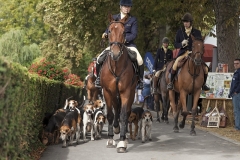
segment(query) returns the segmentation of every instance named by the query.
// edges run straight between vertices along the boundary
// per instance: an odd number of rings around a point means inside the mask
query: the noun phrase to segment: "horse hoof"
[[[160,122],[160,119],[158,117],[156,121],[157,122],[161,123]]]
[[[152,141],[151,137],[149,140],[150,141]]]
[[[145,143],[145,141],[142,141],[142,143]]]
[[[115,134],[119,134],[120,132],[120,126],[116,127],[117,128],[113,127],[114,128],[114,132]]]
[[[120,153],[126,153],[126,148],[122,147],[118,148],[117,147],[117,152]]]
[[[190,134],[192,136],[196,136],[196,132],[195,131],[191,131]]]
[[[179,124],[179,127],[182,129],[186,126],[182,124]]]
[[[107,148],[115,148],[116,146],[116,142],[112,139],[111,139],[107,141]]]
[[[169,121],[168,120],[166,121],[167,120],[163,121],[167,124],[169,124]]]
[[[174,127],[173,130],[175,133],[179,133],[179,128],[178,127]]]
[[[190,113],[188,111],[184,111],[181,113],[182,116],[186,116]]]
[[[62,146],[62,148],[66,148],[68,146]]]

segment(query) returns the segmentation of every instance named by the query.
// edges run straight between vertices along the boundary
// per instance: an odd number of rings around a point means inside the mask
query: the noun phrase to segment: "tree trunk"
[[[223,63],[228,64],[228,71],[230,72],[234,72],[234,68],[233,63],[234,59],[239,58],[239,28],[239,16],[237,15],[239,3],[239,0],[213,0],[215,14],[216,20],[216,29],[217,41],[218,59],[218,63]]]

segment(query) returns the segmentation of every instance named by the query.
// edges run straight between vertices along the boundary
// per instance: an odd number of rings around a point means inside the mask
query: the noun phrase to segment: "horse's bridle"
[[[125,47],[124,43],[120,42],[109,42],[110,50],[109,55],[110,53],[110,55],[113,60],[113,52],[111,50],[111,46],[113,45],[117,45],[119,47],[120,51],[115,61],[117,61],[123,53],[123,48]],[[110,23],[110,25],[114,23],[121,23],[124,27],[124,23],[120,21],[114,21]],[[125,36],[125,31],[123,34],[124,38]]]

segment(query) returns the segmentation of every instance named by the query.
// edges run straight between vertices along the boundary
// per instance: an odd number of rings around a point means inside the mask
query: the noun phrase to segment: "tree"
[[[54,59],[52,60],[59,60],[59,56],[63,59],[68,59],[72,62],[74,67],[79,66],[86,69],[88,67],[79,62],[83,57],[88,60],[100,53],[103,49],[99,44],[101,40],[101,35],[105,30],[108,25],[108,13],[116,14],[119,13],[119,0],[103,0],[99,1],[91,0],[86,1],[84,0],[46,0],[38,5],[38,12],[43,13],[44,21],[50,28],[49,34],[51,38],[44,42],[41,46],[44,54]],[[146,51],[156,51],[161,41],[160,29],[169,24],[179,24],[182,15],[190,8],[194,15],[201,14],[206,15],[214,11],[209,12],[209,8],[207,4],[208,0],[203,0],[199,2],[188,0],[183,4],[180,0],[166,1],[153,1],[139,0],[137,1],[133,1],[132,14],[138,18],[139,33],[136,42],[138,49],[143,56]],[[212,26],[206,24],[206,23],[202,16],[197,16],[201,18],[196,18],[195,23],[198,28],[208,29]],[[176,29],[174,28],[170,30],[172,33],[176,33]],[[202,3],[202,7],[198,6]]]
[[[0,55],[4,56],[13,61],[21,64],[24,66],[28,67],[32,62],[34,59],[42,55],[39,47],[34,43],[30,45],[24,45],[24,31],[18,30],[12,30],[2,35],[2,37],[0,39]]]
[[[28,45],[32,43],[40,44],[41,42],[47,38],[47,32],[48,28],[43,22],[43,20],[39,13],[36,12],[36,5],[43,0],[23,0],[25,1],[19,0],[0,0],[0,20],[1,18],[0,25],[0,35],[2,35],[7,32],[8,32],[13,29],[25,31],[24,38],[24,44],[28,44]]]
[[[217,41],[218,61],[220,63],[224,63],[229,64],[229,71],[232,72],[234,71],[233,63],[234,59],[239,58],[240,56],[240,48],[239,27],[239,17],[240,9],[239,4],[240,6],[240,1],[238,0],[230,0],[226,1],[212,0],[214,5],[214,9],[216,20],[216,31]]]

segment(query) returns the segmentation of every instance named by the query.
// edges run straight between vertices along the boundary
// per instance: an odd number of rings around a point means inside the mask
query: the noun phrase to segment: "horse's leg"
[[[173,128],[174,132],[179,132],[178,121],[178,117],[179,113],[177,109],[177,107],[175,101],[175,91],[171,90],[169,90],[169,94],[170,104],[173,112],[174,122],[174,127]]]
[[[196,136],[194,135],[196,135],[195,126],[195,118],[197,110],[197,106],[198,100],[199,99],[201,90],[197,91],[194,95],[193,105],[192,110],[192,119],[191,128],[190,135]]]
[[[162,93],[162,99],[163,113],[163,118],[165,119],[163,119],[166,124],[168,124],[169,123],[168,118],[168,110],[169,106],[168,108],[168,102],[167,101],[168,97],[167,97],[166,93]]]
[[[127,142],[125,141],[126,139],[126,128],[128,123],[128,119],[130,112],[131,111],[128,111],[126,103],[124,105],[124,102],[121,109],[120,118],[120,126],[121,124],[120,133],[120,140],[118,144],[117,145],[117,152],[120,153],[125,153],[126,151],[127,146]]]
[[[120,111],[121,107],[119,103],[118,105],[116,102],[118,100],[114,100],[116,101],[113,101],[113,105],[114,111],[115,112],[114,115],[114,119],[113,130],[115,134],[119,134],[120,132],[119,119],[120,121],[120,115],[121,109]]]
[[[189,111],[188,113],[187,106],[186,102],[187,94],[185,91],[181,91],[180,94],[180,101],[182,105],[183,110],[182,111],[182,115],[188,115]]]
[[[108,128],[108,135],[107,148],[114,148],[116,147],[116,143],[113,139],[114,134],[113,131],[113,125],[114,115],[112,109],[112,104],[110,95],[105,91],[104,94],[106,104],[107,112]]]
[[[154,104],[156,109],[157,115],[157,121],[160,122],[160,118],[159,114],[160,108],[159,98],[159,94],[154,94]]]
[[[87,89],[87,99],[90,100],[91,100],[91,93],[90,89]]]

